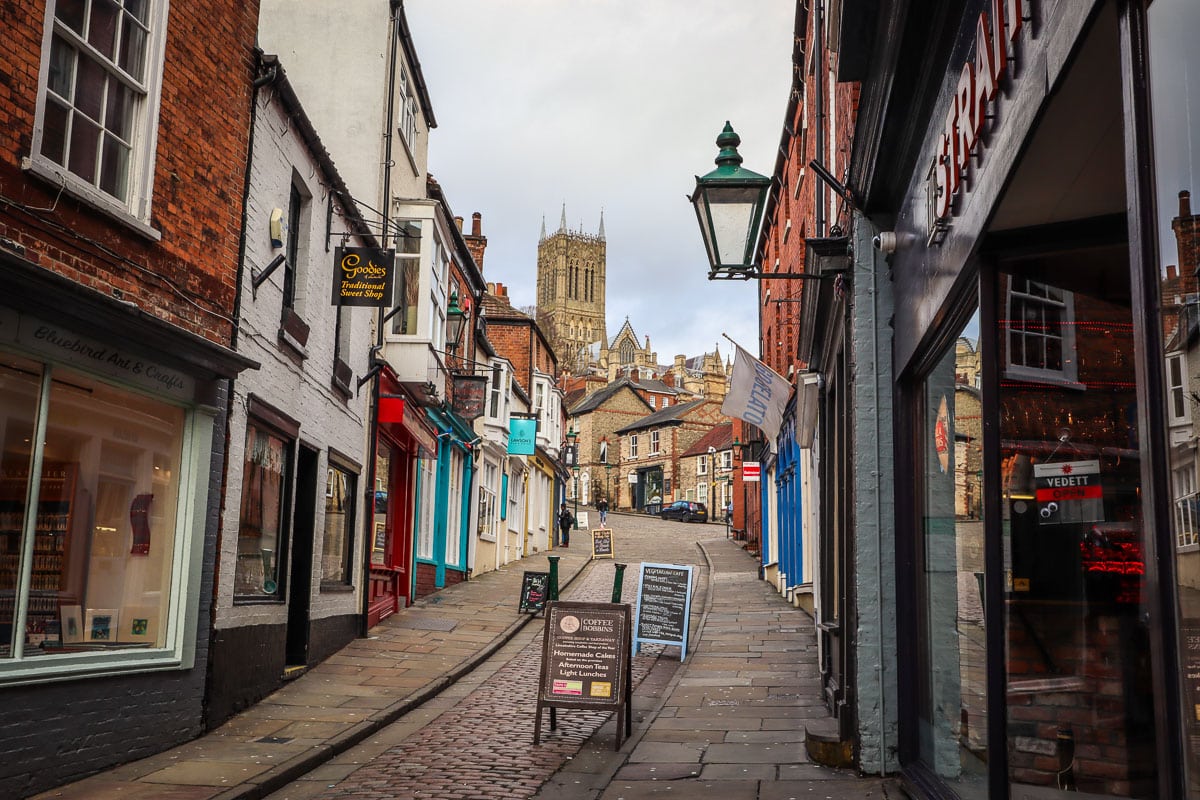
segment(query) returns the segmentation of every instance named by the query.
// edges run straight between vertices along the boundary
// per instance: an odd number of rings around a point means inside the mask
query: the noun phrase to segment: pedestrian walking
[[[574,516],[569,509],[565,501],[561,503],[558,520],[560,531],[560,543],[562,547],[569,547],[570,530],[574,523]]]
[[[597,502],[597,508],[599,515],[600,525],[603,526],[606,524],[609,507],[606,499],[602,498]]]

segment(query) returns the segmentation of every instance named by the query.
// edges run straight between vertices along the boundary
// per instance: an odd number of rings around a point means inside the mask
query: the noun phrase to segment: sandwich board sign
[[[608,528],[595,528],[590,531],[592,536],[592,558],[615,558],[612,539],[612,531]]]
[[[640,651],[641,643],[657,643],[680,646],[681,650],[681,663],[686,657],[693,578],[693,567],[665,564],[643,563],[639,573],[634,638],[634,652]]]
[[[546,606],[541,672],[537,697],[534,744],[540,744],[542,709],[549,708],[551,731],[557,727],[556,709],[561,708],[617,711],[616,750],[620,749],[623,730],[625,738],[631,735],[631,694],[632,688],[630,630],[630,610],[628,604],[549,601]]]

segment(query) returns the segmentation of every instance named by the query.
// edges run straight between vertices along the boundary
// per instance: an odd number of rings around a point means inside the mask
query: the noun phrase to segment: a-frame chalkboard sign
[[[549,709],[551,731],[557,728],[556,709],[561,708],[617,711],[617,723],[615,749],[620,750],[623,730],[625,737],[631,736],[632,727],[631,714],[632,675],[630,607],[626,604],[552,601],[547,604],[540,680],[537,698],[534,743],[540,744],[543,707]]]
[[[686,658],[693,576],[693,567],[679,565],[643,563],[640,570],[637,595],[637,610],[635,616],[634,652],[639,651],[642,643],[657,643],[681,646],[681,662]]]
[[[519,604],[519,612],[536,614],[542,610],[549,598],[549,572],[524,571]]]

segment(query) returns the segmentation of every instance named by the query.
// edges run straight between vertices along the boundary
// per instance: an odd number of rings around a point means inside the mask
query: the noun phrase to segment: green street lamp
[[[459,305],[457,291],[451,293],[447,313],[446,325],[447,341],[447,349],[456,353],[460,344],[466,318],[466,313]]]
[[[573,527],[574,530],[578,530],[578,506],[579,484],[579,469],[578,452],[576,448],[576,439],[578,435],[574,429],[574,422],[572,421],[571,426],[566,436],[572,454],[571,458],[574,483],[573,493],[574,497],[574,513],[575,521]]]
[[[717,168],[705,175],[696,177],[696,187],[690,199],[695,209],[710,264],[709,279],[750,279],[757,274],[754,257],[763,210],[771,183],[770,178],[741,167],[743,159],[736,150],[741,141],[728,121],[715,143],[721,148],[715,161]]]

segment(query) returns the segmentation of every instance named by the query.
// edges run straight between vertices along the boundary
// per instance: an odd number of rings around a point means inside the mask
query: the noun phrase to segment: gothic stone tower
[[[586,370],[589,361],[597,358],[591,345],[598,342],[600,347],[607,347],[605,316],[606,250],[603,215],[596,235],[566,229],[565,204],[559,229],[547,236],[544,220],[538,246],[537,285],[537,303],[540,318],[549,320],[552,331],[550,335],[557,349],[560,345],[565,352],[558,353],[560,365],[569,371],[578,374]]]

